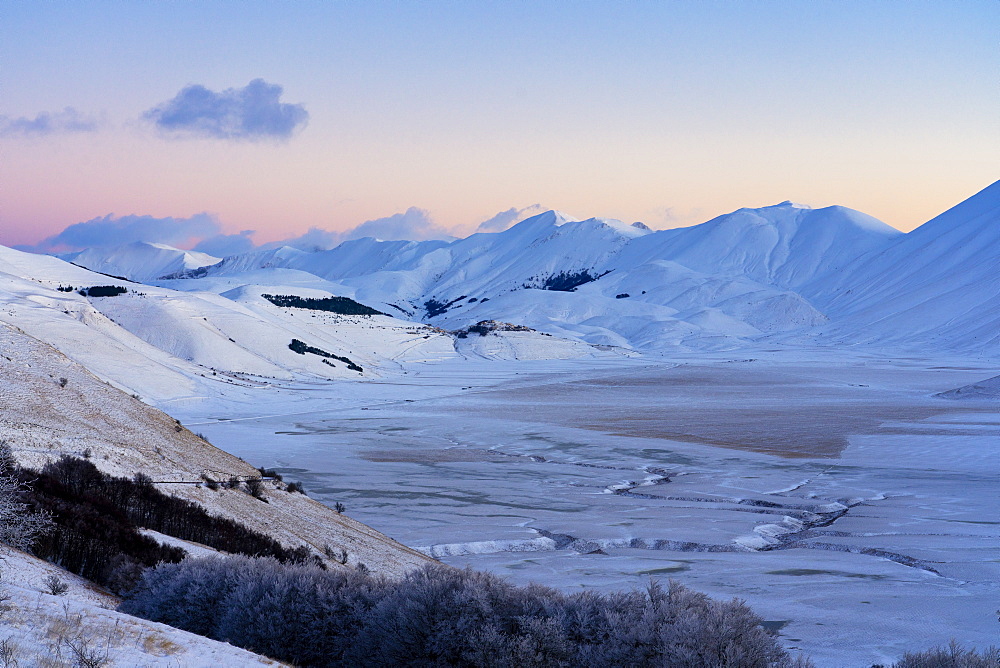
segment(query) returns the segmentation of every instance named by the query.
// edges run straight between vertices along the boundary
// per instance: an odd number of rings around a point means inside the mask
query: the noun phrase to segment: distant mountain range
[[[787,202],[757,209],[741,209],[693,227],[653,232],[643,225],[598,218],[578,220],[557,211],[542,212],[500,233],[480,233],[455,241],[382,241],[370,238],[348,241],[329,251],[305,252],[284,246],[221,259],[157,244],[134,243],[111,249],[92,248],[60,259],[0,248],[0,320],[45,334],[44,339],[106,369],[130,358],[138,368],[156,365],[181,374],[186,395],[202,369],[236,371],[281,378],[306,373],[337,377],[358,373],[330,357],[298,354],[286,346],[291,339],[349,360],[370,375],[404,352],[412,359],[460,355],[557,357],[599,354],[609,345],[623,352],[734,348],[761,341],[797,344],[871,344],[909,350],[941,350],[994,358],[1000,351],[1000,185],[999,181],[906,235],[862,213],[839,206],[815,209]],[[280,308],[260,296],[265,293],[317,298],[341,295],[394,317],[374,316],[382,335],[345,328],[347,317]],[[490,336],[505,338],[505,346],[482,346],[477,335],[461,339],[446,336],[486,320],[531,328],[490,330]],[[93,298],[56,290],[59,285],[78,287],[119,283],[130,291],[116,298]],[[163,374],[139,375],[134,381],[143,387],[164,383]],[[96,351],[116,350],[116,363]]]

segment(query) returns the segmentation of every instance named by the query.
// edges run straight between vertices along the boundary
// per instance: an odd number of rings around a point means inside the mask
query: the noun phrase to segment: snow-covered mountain
[[[788,203],[757,209],[743,209],[695,227],[653,233],[645,225],[595,218],[580,221],[558,211],[541,212],[500,233],[481,233],[453,242],[385,242],[369,238],[347,242],[329,251],[306,253],[289,249],[268,250],[235,257],[189,275],[196,279],[260,280],[259,270],[304,272],[335,283],[327,289],[393,313],[449,329],[461,329],[484,319],[511,322],[594,344],[653,349],[675,346],[718,347],[765,335],[808,328],[825,323],[828,318],[794,289],[813,278],[836,271],[853,260],[885,247],[899,232],[863,214],[839,206],[816,210]],[[198,288],[176,280],[160,284],[181,290]]]
[[[812,280],[838,270],[860,257],[885,247],[903,233],[870,216],[845,207],[835,206],[816,209],[786,201],[780,204],[754,209],[744,208],[695,226],[658,232],[629,247],[628,260],[635,264],[654,259],[668,259],[704,273],[745,276],[771,286],[795,289]]]
[[[831,326],[826,333],[833,340],[867,341],[906,345],[928,344],[936,348],[997,352],[1000,347],[1000,185],[1000,180],[900,238],[881,251],[858,258],[841,271],[805,286],[803,292],[831,316]]]
[[[789,202],[758,208],[744,208],[692,227],[653,232],[643,225],[598,218],[579,220],[558,211],[545,211],[498,233],[479,233],[454,241],[383,241],[371,238],[352,240],[330,250],[310,253],[287,247],[261,250],[220,260],[146,243],[88,251],[72,259],[102,272],[154,283],[167,291],[150,288],[144,300],[132,298],[95,303],[103,314],[168,354],[209,366],[240,334],[256,331],[256,319],[276,317],[272,307],[259,297],[267,291],[347,297],[399,318],[455,331],[485,320],[509,322],[581,342],[637,349],[734,347],[765,336],[798,341],[850,341],[914,347],[930,342],[957,350],[995,350],[1000,343],[995,313],[999,304],[1000,182],[906,235],[861,212],[837,206],[814,209]],[[273,368],[290,363],[246,350],[232,358],[255,373],[282,375]],[[211,326],[220,335],[210,345],[193,332]],[[149,323],[164,317],[178,325],[165,331]],[[194,325],[198,309],[207,309],[202,325]],[[287,317],[281,324],[283,334],[293,330]]]
[[[263,295],[291,295],[318,300],[346,294],[343,287],[302,271],[289,269],[260,269],[231,278],[225,277],[173,281],[185,287],[202,289],[187,292],[110,278],[50,256],[30,254],[0,246],[0,323],[7,323],[51,345],[107,381],[132,394],[157,402],[199,401],[225,394],[238,400],[244,388],[280,381],[372,378],[399,371],[400,365],[415,361],[460,359],[454,337],[431,327],[387,315],[346,315],[327,311],[277,306]],[[517,346],[474,350],[474,356],[575,357],[591,355],[597,351],[574,341],[554,340],[539,333],[520,333],[496,332],[489,339],[519,338]],[[116,286],[122,290],[113,296],[84,296],[80,290],[95,286]],[[377,303],[370,306],[387,314],[391,309]]]
[[[140,282],[147,282],[175,273],[188,271],[218,263],[221,259],[198,251],[186,251],[162,244],[145,242],[134,242],[122,246],[90,248],[80,252],[63,255],[59,257],[75,264],[97,272]]]

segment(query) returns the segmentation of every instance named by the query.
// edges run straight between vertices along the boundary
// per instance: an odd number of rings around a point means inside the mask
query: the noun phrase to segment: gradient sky
[[[110,214],[184,218],[206,211],[229,233],[254,229],[257,243],[300,235],[313,226],[337,232],[418,206],[439,226],[465,234],[498,211],[537,203],[581,217],[608,216],[661,228],[693,224],[743,206],[762,206],[788,199],[816,206],[843,203],[907,231],[1000,178],[1000,1],[623,2],[569,1],[477,2],[30,2],[0,1],[0,245],[33,244],[75,223]],[[246,86],[256,78],[283,88],[280,102],[302,105],[309,119],[286,139],[179,135],[158,129],[148,113],[193,84],[217,93]]]

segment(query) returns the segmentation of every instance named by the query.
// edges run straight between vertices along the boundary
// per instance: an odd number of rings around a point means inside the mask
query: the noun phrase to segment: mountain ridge
[[[372,238],[349,240],[330,250],[313,252],[278,247],[225,258],[212,265],[181,270],[151,283],[182,292],[228,294],[242,285],[287,285],[291,289],[320,289],[404,318],[455,330],[486,320],[507,321],[588,343],[647,350],[742,344],[765,337],[793,342],[878,343],[913,347],[930,341],[950,349],[996,349],[1000,337],[991,334],[1000,286],[1000,223],[1000,185],[999,181],[905,235],[870,216],[842,206],[814,208],[788,201],[757,208],[745,207],[690,227],[657,231],[607,218],[578,219],[553,209],[531,216],[500,232],[479,232],[455,241],[382,241]],[[113,257],[128,258],[127,248],[118,255],[106,250],[106,263],[93,262],[114,272]]]

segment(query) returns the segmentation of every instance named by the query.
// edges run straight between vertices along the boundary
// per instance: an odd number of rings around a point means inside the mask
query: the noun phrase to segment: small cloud
[[[220,231],[220,225],[214,217],[205,212],[186,218],[140,216],[132,215],[117,217],[110,215],[70,225],[57,235],[50,236],[32,247],[20,247],[24,250],[47,253],[75,251],[91,247],[116,246],[138,241],[160,243],[175,246],[218,235]]]
[[[480,223],[476,229],[476,232],[500,232],[505,230],[517,223],[530,217],[544,212],[546,209],[539,204],[535,204],[521,209],[515,207],[498,213],[489,219]]]
[[[649,210],[647,213],[648,217],[647,223],[650,228],[655,229],[670,229],[688,226],[703,222],[703,213],[700,208],[680,209],[669,206],[661,206]]]
[[[44,136],[60,133],[75,133],[94,132],[100,128],[101,124],[98,120],[85,116],[71,106],[59,112],[41,112],[33,118],[0,116],[0,136]]]
[[[453,238],[448,230],[437,225],[431,218],[428,211],[411,206],[407,211],[382,218],[367,221],[342,234],[344,240],[368,237],[373,237],[384,240],[411,240],[448,239]]]
[[[445,239],[449,240],[454,238],[447,229],[439,226],[433,221],[427,211],[416,207],[411,207],[404,212],[382,218],[370,220],[344,232],[330,231],[312,227],[301,236],[265,244],[259,247],[265,249],[287,246],[310,252],[334,248],[344,241],[369,237],[385,240],[409,240],[418,241],[434,239]]]
[[[674,207],[666,206],[662,206],[653,210],[656,222],[665,227],[668,228],[676,224],[678,220],[677,214],[675,212]]]
[[[258,248],[264,249],[275,248],[287,246],[308,252],[314,252],[333,248],[343,241],[342,234],[338,232],[332,232],[315,227],[311,227],[306,233],[301,236],[264,244]]]
[[[280,85],[270,84],[261,79],[255,79],[243,88],[230,88],[218,93],[199,85],[186,86],[173,98],[145,112],[142,118],[154,123],[159,130],[176,135],[235,140],[286,139],[307,123],[309,116],[304,105],[279,102],[284,89]]]
[[[236,234],[221,234],[204,239],[192,248],[192,250],[205,253],[217,257],[225,257],[249,252],[255,249],[255,245],[251,237],[255,230],[244,230]]]

